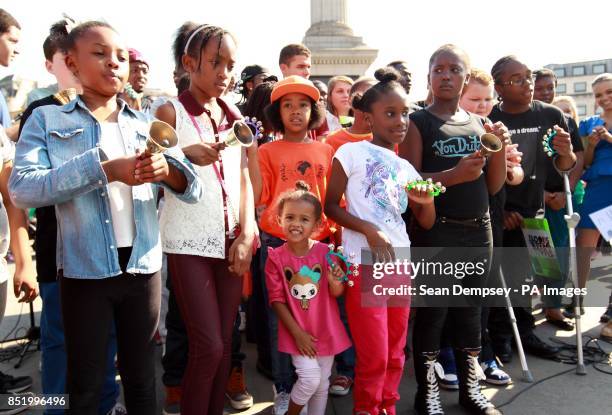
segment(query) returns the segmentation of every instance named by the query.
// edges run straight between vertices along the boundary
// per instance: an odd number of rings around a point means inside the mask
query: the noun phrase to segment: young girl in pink
[[[278,332],[278,351],[290,354],[298,376],[291,393],[287,415],[297,415],[308,402],[308,415],[323,415],[325,411],[331,371],[335,355],[350,347],[350,341],[340,319],[336,298],[343,294],[344,288],[342,281],[343,271],[336,264],[331,270],[325,257],[329,250],[328,246],[310,238],[321,224],[322,206],[318,198],[308,190],[308,186],[299,180],[295,190],[282,195],[278,203],[278,220],[286,241],[281,247],[270,249],[265,271],[270,304],[280,321]]]

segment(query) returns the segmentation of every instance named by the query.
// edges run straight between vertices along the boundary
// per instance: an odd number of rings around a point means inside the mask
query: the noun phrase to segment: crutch
[[[570,262],[568,272],[571,273],[571,277],[575,287],[579,287],[576,254],[576,234],[575,229],[580,220],[579,214],[573,211],[572,195],[569,180],[569,172],[562,172],[566,197],[567,214],[564,217],[568,226],[570,251]],[[582,302],[582,296],[579,296],[574,312],[575,320],[576,340],[577,354],[578,360],[576,370],[577,375],[586,375],[584,360],[582,343],[580,305]]]
[[[532,383],[534,380],[532,375],[528,367],[525,354],[519,332],[516,319],[511,302],[510,297],[506,295],[506,305],[512,326],[515,340],[519,356],[523,376],[522,380],[527,383]],[[507,288],[501,265],[501,263],[499,269],[499,274],[502,286],[505,292]]]

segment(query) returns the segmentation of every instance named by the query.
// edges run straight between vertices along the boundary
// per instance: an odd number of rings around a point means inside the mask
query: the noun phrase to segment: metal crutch
[[[522,380],[527,383],[533,383],[534,381],[533,377],[528,367],[524,350],[522,345],[522,341],[518,330],[516,318],[513,309],[510,298],[509,296],[506,296],[506,305],[512,326],[515,340],[519,356],[520,362],[522,369],[523,378]],[[501,265],[501,263],[499,269],[499,274],[502,286],[505,292],[507,288]]]
[[[575,287],[579,287],[576,254],[576,234],[575,229],[580,220],[579,214],[573,211],[572,195],[569,180],[569,172],[562,172],[566,197],[567,214],[564,217],[568,226],[570,251],[570,262],[568,272],[570,272]],[[577,354],[578,360],[576,370],[577,375],[586,375],[583,352],[581,329],[581,322],[580,307],[582,296],[579,296],[574,312],[575,320],[576,340]]]

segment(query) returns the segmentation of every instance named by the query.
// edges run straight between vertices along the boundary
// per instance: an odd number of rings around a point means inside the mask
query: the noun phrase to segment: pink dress
[[[351,344],[350,340],[340,319],[339,311],[336,299],[330,294],[328,278],[329,267],[326,260],[326,255],[329,250],[327,245],[316,241],[310,251],[303,257],[296,256],[288,249],[286,244],[274,249],[269,248],[269,256],[265,267],[266,281],[270,305],[275,302],[281,302],[286,304],[295,320],[302,329],[316,338],[316,348],[318,356],[328,356],[335,355],[349,348]],[[279,351],[295,355],[301,354],[297,347],[293,337],[284,325],[279,320],[278,345]]]

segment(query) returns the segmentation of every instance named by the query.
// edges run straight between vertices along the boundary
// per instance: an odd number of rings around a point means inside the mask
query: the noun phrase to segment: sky
[[[357,36],[361,36],[367,45],[379,49],[378,57],[366,74],[371,75],[375,69],[397,59],[406,60],[413,75],[413,87],[410,97],[416,101],[426,95],[427,67],[430,54],[442,44],[453,43],[465,49],[471,57],[472,65],[488,71],[498,58],[508,54],[517,54],[534,69],[550,63],[562,63],[611,58],[612,50],[609,46],[609,17],[612,10],[612,3],[595,0],[582,0],[571,4],[550,0],[462,0],[348,0],[348,22]],[[63,11],[78,20],[102,19],[114,26],[129,46],[139,49],[151,63],[149,87],[173,90],[171,45],[175,30],[187,20],[218,25],[231,31],[239,42],[237,73],[245,66],[256,63],[266,66],[278,74],[278,53],[284,45],[301,41],[310,24],[310,0],[203,0],[199,1],[173,0],[169,1],[111,0],[86,1],[82,0],[0,0],[0,6],[15,16],[22,26],[22,38],[19,57],[9,69],[0,69],[0,78],[11,73],[49,85],[54,79],[45,71],[42,44],[52,23],[60,19]]]

